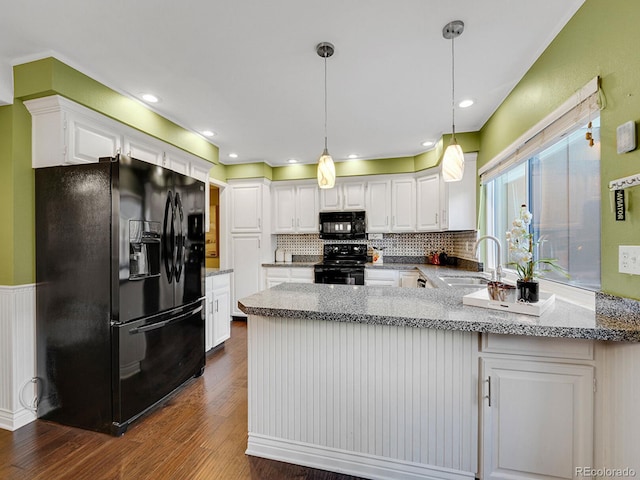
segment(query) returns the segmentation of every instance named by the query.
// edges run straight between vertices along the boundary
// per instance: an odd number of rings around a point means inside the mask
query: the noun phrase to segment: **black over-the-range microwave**
[[[365,211],[342,211],[340,212],[319,212],[320,239],[344,240],[349,239],[366,239],[366,224]]]

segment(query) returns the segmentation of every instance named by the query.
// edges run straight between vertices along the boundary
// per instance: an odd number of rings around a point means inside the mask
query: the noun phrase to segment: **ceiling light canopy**
[[[464,23],[458,19],[445,25],[442,32],[444,39],[451,39],[451,49],[452,63],[451,76],[452,94],[451,98],[452,114],[452,137],[451,142],[445,152],[442,163],[442,175],[445,182],[461,181],[464,171],[464,158],[462,149],[457,143],[455,136],[455,59],[454,40],[462,34],[464,30]]]
[[[326,61],[328,57],[332,56],[335,50],[334,46],[330,43],[326,42],[322,42],[316,46],[316,53],[324,59],[324,146],[324,150],[318,161],[317,173],[317,177],[319,188],[324,189],[333,188],[335,184],[335,166],[332,158],[327,149],[327,63]]]

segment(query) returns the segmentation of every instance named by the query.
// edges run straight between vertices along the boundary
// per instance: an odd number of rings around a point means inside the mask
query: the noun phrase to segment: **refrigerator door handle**
[[[174,217],[173,196],[171,191],[168,191],[165,209],[163,227],[163,235],[162,239],[164,263],[168,281],[170,285],[173,280],[174,267],[173,258],[173,225]],[[167,227],[171,224],[171,231],[169,236],[167,233]],[[171,210],[171,218],[169,224],[169,210]],[[171,248],[169,248],[168,242],[171,242]],[[171,257],[171,265],[168,263]]]
[[[170,324],[176,323],[182,320],[198,313],[202,311],[203,307],[200,306],[195,309],[182,314],[176,317],[166,320],[143,326],[134,328],[129,331],[129,334],[132,335],[146,332],[162,328]]]
[[[175,276],[175,281],[179,283],[183,267],[184,259],[184,245],[185,241],[183,224],[184,220],[183,209],[180,194],[176,191],[175,198],[175,207],[177,222],[179,226],[176,237],[176,255]]]

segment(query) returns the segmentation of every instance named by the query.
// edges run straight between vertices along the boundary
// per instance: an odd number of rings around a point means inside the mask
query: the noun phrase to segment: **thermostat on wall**
[[[632,151],[636,148],[636,131],[635,122],[629,121],[617,127],[617,153],[620,154]]]

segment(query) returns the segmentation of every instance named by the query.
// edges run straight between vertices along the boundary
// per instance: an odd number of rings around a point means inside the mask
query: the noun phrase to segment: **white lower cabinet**
[[[405,288],[417,288],[417,283],[419,275],[418,271],[399,271],[399,286]]]
[[[398,287],[398,271],[391,269],[377,269],[375,267],[371,268],[365,268],[365,286],[385,286]]]
[[[261,285],[262,241],[261,235],[231,235],[232,264],[234,269],[233,282],[233,299],[232,314],[239,316],[245,315],[238,307],[237,303],[239,299],[253,294],[261,290]]]
[[[220,275],[210,276],[206,278],[206,306],[205,329],[205,351],[210,350],[230,338],[230,320],[231,322],[230,307],[231,292],[230,287],[230,274],[224,274]]]
[[[283,283],[314,283],[314,269],[310,267],[265,267],[265,278],[266,288],[270,288]]]
[[[539,358],[511,355],[493,356],[481,359],[481,399],[482,479],[568,479],[577,478],[576,467],[593,466],[594,410],[594,366],[588,362],[577,364],[565,359]],[[519,337],[501,336],[509,339],[509,343],[518,343]]]

